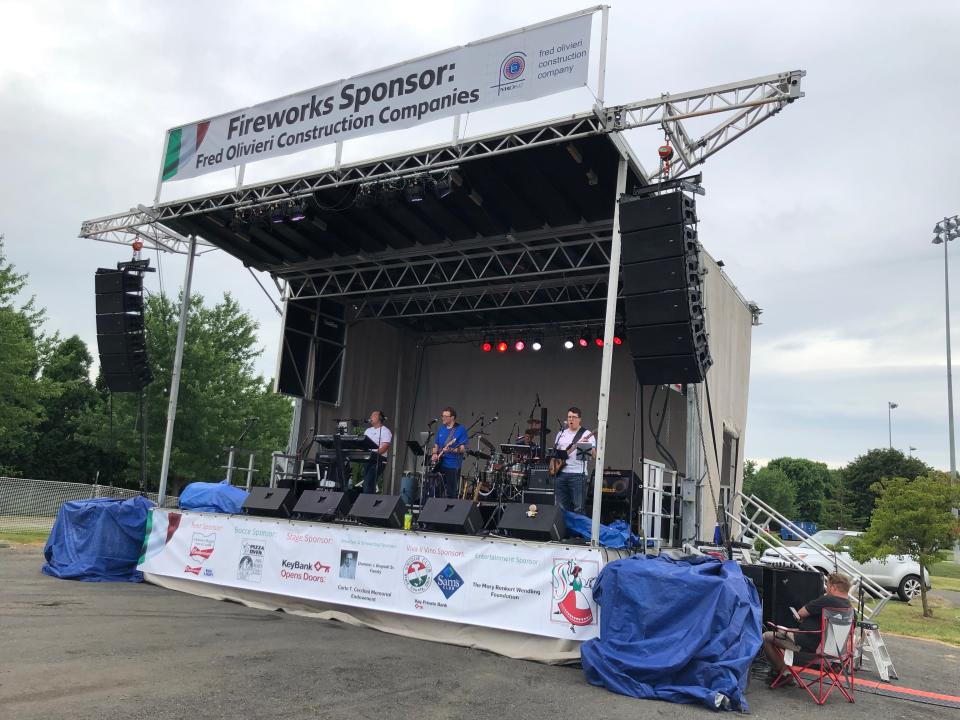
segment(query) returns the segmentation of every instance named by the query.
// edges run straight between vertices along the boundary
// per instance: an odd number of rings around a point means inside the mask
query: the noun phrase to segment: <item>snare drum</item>
[[[521,463],[514,463],[510,468],[507,474],[506,482],[510,485],[516,487],[522,487],[526,484],[527,476],[527,471],[525,466]]]

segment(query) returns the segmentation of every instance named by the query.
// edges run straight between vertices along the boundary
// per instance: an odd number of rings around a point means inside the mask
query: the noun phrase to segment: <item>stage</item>
[[[494,537],[475,537],[318,522],[154,509],[151,513],[139,566],[147,582],[175,590],[261,608],[343,621],[409,637],[472,647],[515,658],[555,663],[579,662],[579,643],[598,636],[599,619],[591,588],[605,563],[621,556],[618,550]]]

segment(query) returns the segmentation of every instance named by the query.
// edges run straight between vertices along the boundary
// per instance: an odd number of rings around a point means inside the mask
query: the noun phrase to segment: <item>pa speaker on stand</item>
[[[712,362],[708,347],[703,298],[703,273],[695,224],[697,220],[694,198],[679,190],[662,194],[622,198],[620,202],[620,226],[622,234],[621,274],[623,287],[626,333],[638,380],[646,385],[693,383],[702,381]]]

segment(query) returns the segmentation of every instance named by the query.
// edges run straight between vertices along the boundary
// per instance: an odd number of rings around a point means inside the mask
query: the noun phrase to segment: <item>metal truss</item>
[[[422,295],[436,288],[482,284],[500,281],[559,276],[572,278],[588,273],[606,271],[609,267],[610,220],[545,231],[513,234],[454,244],[435,250],[421,247],[404,258],[391,257],[391,261],[382,263],[372,260],[351,263],[349,267],[322,268],[314,264],[277,274],[291,283],[291,299],[326,297],[347,297],[389,292],[416,291]],[[570,236],[578,236],[574,239],[563,239]]]
[[[788,104],[804,96],[800,88],[805,71],[795,70],[680,94],[665,94],[661,97],[604,109],[605,123],[612,131],[621,131],[653,125],[662,126],[670,137],[678,157],[671,165],[668,173],[659,179],[666,180],[681,176],[756,126],[779,112]],[[686,119],[730,112],[734,113],[704,135],[694,140],[688,134],[682,123]]]
[[[561,337],[573,339],[585,331],[589,334],[595,333],[602,336],[604,319],[601,311],[596,318],[570,322],[531,324],[517,324],[511,325],[495,324],[468,327],[447,331],[433,332],[423,338],[423,345],[432,345],[456,343],[478,343],[485,339],[493,341],[523,339],[528,345],[535,339],[541,340]],[[620,323],[621,317],[616,320]]]
[[[574,279],[558,278],[540,281],[434,291],[425,294],[421,293],[362,296],[348,309],[351,319],[392,319],[415,318],[497,310],[503,310],[599,301],[605,301],[608,274],[605,272],[581,276]]]
[[[139,235],[149,247],[176,252],[182,250],[183,241],[167,228],[149,232],[146,226],[212,211],[247,207],[297,198],[319,191],[377,180],[445,169],[467,160],[498,155],[598,134],[614,133],[645,126],[663,125],[676,144],[679,158],[671,167],[669,177],[676,177],[688,171],[804,94],[799,90],[805,71],[797,70],[678,94],[664,94],[657,98],[608,108],[598,107],[595,111],[457,142],[372,160],[345,167],[339,167],[221,193],[191,198],[86,221],[81,226],[80,237],[119,242]],[[733,115],[696,141],[688,137],[681,124],[685,119],[727,112]],[[645,181],[647,176],[634,158],[630,157],[634,172]]]

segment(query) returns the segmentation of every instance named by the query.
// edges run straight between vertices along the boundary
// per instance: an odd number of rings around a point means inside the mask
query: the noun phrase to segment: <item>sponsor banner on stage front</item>
[[[385,131],[400,129],[442,118],[536,98],[587,84],[592,13],[506,34],[336,82],[170,130],[166,135],[162,181],[187,179],[234,166]]]
[[[151,514],[138,569],[144,572],[339,604],[560,638],[586,640],[597,636],[599,624],[592,589],[602,565],[602,555],[597,549],[548,544],[532,544],[338,525],[298,523],[245,516],[213,515],[154,509]]]

